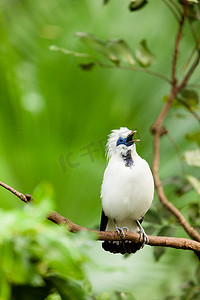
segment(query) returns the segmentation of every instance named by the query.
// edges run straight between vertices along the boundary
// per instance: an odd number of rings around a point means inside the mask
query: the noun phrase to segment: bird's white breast
[[[139,220],[146,213],[150,207],[151,203],[153,199],[154,188],[154,184],[152,175],[151,171],[147,162],[138,155],[135,156],[133,160],[133,164],[130,168],[125,166],[124,161],[114,154],[111,158],[105,171],[101,190],[102,204],[105,215],[112,219],[120,221],[127,219],[135,220]]]

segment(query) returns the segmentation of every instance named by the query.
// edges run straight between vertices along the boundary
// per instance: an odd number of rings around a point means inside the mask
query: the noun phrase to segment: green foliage
[[[61,299],[86,299],[87,291],[84,287],[84,283],[86,280],[84,268],[84,263],[90,260],[87,254],[88,240],[92,239],[90,234],[82,234],[72,235],[68,233],[66,229],[44,220],[49,210],[42,204],[36,206],[32,204],[30,204],[22,209],[12,212],[0,211],[1,222],[0,227],[0,254],[1,258],[0,273],[0,299],[25,299],[29,293],[28,299],[43,299],[49,295],[56,291],[60,295]]]
[[[146,68],[154,64],[155,60],[155,56],[151,52],[147,46],[146,40],[142,40],[136,48],[134,56],[130,47],[127,42],[122,39],[111,39],[105,42],[95,37],[94,35],[83,32],[77,32],[75,35],[85,44],[111,62],[116,68],[124,64],[130,68],[130,70],[134,70],[134,66],[136,65],[136,61],[142,67]],[[59,51],[65,54],[70,55],[77,57],[85,58],[89,59],[90,63],[81,63],[80,65],[83,70],[91,70],[95,64],[96,64],[102,67],[106,67],[101,59],[94,57],[90,54],[80,53],[69,50],[52,45],[49,50],[55,51]]]
[[[82,32],[78,32],[77,31],[76,36],[79,37],[82,42],[89,46],[93,49],[100,53],[116,65],[120,64],[119,63],[119,61],[117,57],[114,52],[109,45],[109,43],[104,42],[100,40],[93,36],[93,35]]]

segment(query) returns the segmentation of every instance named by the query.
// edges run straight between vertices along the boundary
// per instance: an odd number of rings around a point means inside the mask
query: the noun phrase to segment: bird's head
[[[138,139],[136,140],[133,139],[134,135],[137,131],[132,131],[125,127],[122,127],[118,130],[112,130],[111,133],[108,138],[107,145],[107,150],[108,158],[109,158],[114,154],[118,154],[125,155],[129,149],[130,150],[134,152],[135,150],[136,152],[135,142],[139,141]]]

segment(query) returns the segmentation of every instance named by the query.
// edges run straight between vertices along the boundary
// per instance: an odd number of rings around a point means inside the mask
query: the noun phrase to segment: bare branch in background
[[[172,84],[170,93],[167,101],[163,108],[152,127],[152,132],[154,136],[154,151],[153,168],[152,166],[155,185],[158,193],[159,198],[164,207],[172,213],[178,220],[181,225],[190,237],[196,241],[200,242],[200,234],[189,224],[185,218],[177,208],[168,200],[166,196],[158,173],[160,160],[160,139],[164,132],[163,129],[163,122],[170,108],[173,101],[181,90],[185,87],[188,81],[193,73],[199,62],[200,58],[200,50],[197,57],[190,68],[188,72],[182,80],[180,84],[177,83],[176,73],[177,67],[177,61],[180,42],[184,24],[187,7],[185,4],[181,20],[179,24],[179,27],[175,42],[173,57],[172,66]]]

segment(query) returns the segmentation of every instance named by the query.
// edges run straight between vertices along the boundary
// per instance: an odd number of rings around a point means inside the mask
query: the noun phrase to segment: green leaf
[[[112,39],[107,42],[108,49],[109,47],[114,52],[121,57],[124,62],[130,64],[128,65],[133,66],[135,65],[135,61],[133,57],[133,54],[130,48],[126,42],[124,40],[120,39]]]
[[[131,11],[135,11],[140,9],[148,3],[148,1],[146,0],[132,0],[129,5],[130,12]]]
[[[58,51],[63,53],[67,55],[72,55],[76,57],[89,58],[90,58],[90,55],[85,53],[80,53],[65,49],[66,48],[61,48],[54,45],[52,45],[48,48],[52,51]]]
[[[191,166],[193,166],[200,167],[200,149],[195,149],[197,150],[187,151],[184,153],[184,158],[187,164]]]
[[[186,134],[185,137],[189,142],[194,142],[198,145],[200,146],[200,131],[196,131],[198,132],[194,132],[193,134]]]
[[[150,51],[147,46],[147,44],[146,40],[142,40],[138,46],[137,45],[136,52],[136,57],[138,61],[143,67],[147,67],[155,63],[155,57]]]
[[[53,285],[54,286],[55,286],[59,293],[62,299],[63,300],[78,299],[82,300],[86,300],[87,299],[83,289],[81,287],[78,283],[71,281],[67,281],[55,275],[56,276],[51,276],[50,279]]]
[[[195,177],[191,175],[187,174],[186,177],[187,179],[193,187],[198,193],[199,195],[200,193],[200,180],[199,180]]]
[[[119,65],[120,62],[118,58],[112,50],[108,48],[107,43],[106,43],[98,39],[92,35],[87,33],[81,32],[77,32],[75,35],[80,38],[81,41],[92,48],[96,51],[100,53],[116,65]]]
[[[195,93],[197,92],[191,89],[183,89],[180,93],[181,99],[179,99],[183,101],[191,107],[195,107],[197,106],[199,102],[199,98],[197,93]]]

